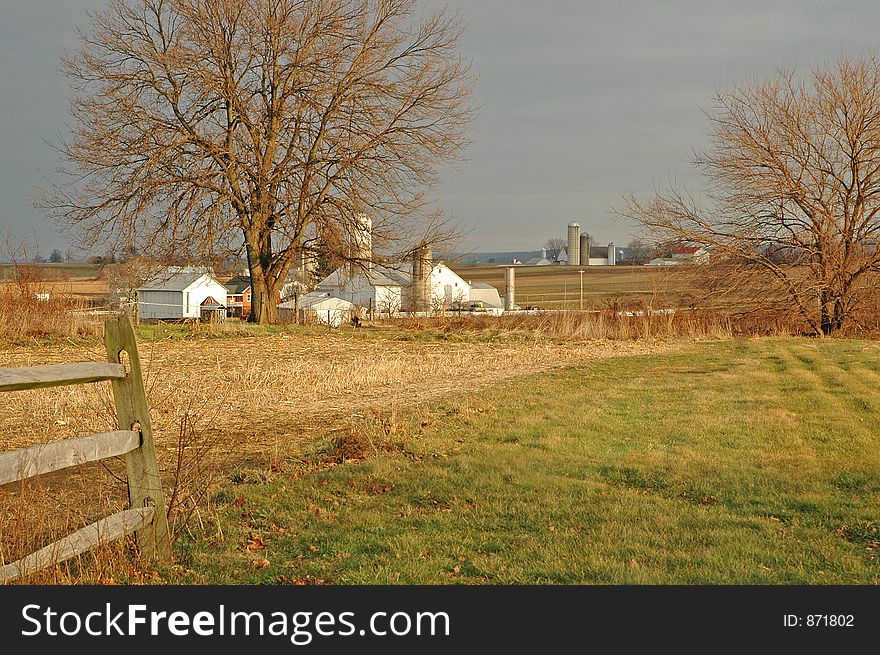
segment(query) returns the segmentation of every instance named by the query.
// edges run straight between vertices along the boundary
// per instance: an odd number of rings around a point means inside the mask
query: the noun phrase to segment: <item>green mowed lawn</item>
[[[673,354],[613,359],[508,382],[461,400],[413,411],[409,417],[380,425],[354,423],[346,446],[328,452],[357,454],[357,445],[373,455],[357,462],[311,465],[266,476],[241,473],[216,497],[218,524],[176,545],[182,581],[218,583],[439,584],[449,583],[506,584],[713,584],[877,584],[880,579],[880,343],[846,340],[767,339],[686,345]]]

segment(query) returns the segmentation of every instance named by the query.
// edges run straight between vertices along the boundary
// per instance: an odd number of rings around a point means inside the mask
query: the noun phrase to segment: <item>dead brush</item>
[[[69,298],[57,292],[51,281],[45,280],[39,267],[23,265],[13,265],[11,282],[0,283],[0,337],[9,341],[19,341],[40,337],[96,338],[103,334],[103,323],[86,314],[87,307],[84,301]]]
[[[691,339],[706,338],[730,338],[734,332],[734,325],[730,317],[724,314],[686,310],[681,310],[674,313],[654,310],[650,304],[637,303],[624,306],[614,305],[602,310],[576,311],[552,311],[503,315],[499,317],[485,316],[470,316],[435,318],[400,319],[396,324],[407,329],[436,330],[446,333],[458,332],[480,334],[520,334],[542,339],[572,341],[634,341],[683,338]]]
[[[361,461],[383,453],[398,452],[406,452],[409,435],[409,423],[399,418],[396,408],[393,404],[387,408],[376,408],[371,411],[369,416],[358,414],[352,415],[348,428],[339,432],[332,439],[324,459],[333,463],[340,463]]]
[[[87,524],[123,508],[127,502],[125,483],[118,482],[124,469],[118,461],[114,464],[91,465],[78,469],[30,479],[0,488],[0,564],[8,564],[61,539]],[[100,584],[137,583],[153,579],[153,572],[138,561],[131,539],[123,539],[102,545],[77,557],[14,580],[11,584]],[[83,498],[90,498],[88,503],[83,503]]]
[[[174,454],[172,466],[168,467],[171,473],[168,500],[168,520],[172,543],[183,530],[192,534],[191,529],[196,522],[203,531],[205,526],[205,517],[211,513],[211,493],[224,477],[223,468],[213,457],[218,442],[204,424],[212,421],[199,416],[188,410],[179,417],[176,452]]]

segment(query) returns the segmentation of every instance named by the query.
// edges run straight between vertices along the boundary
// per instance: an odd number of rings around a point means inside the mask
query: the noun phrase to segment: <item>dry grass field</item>
[[[547,339],[465,339],[458,341],[421,341],[404,330],[379,328],[371,335],[352,331],[215,338],[170,338],[140,342],[156,442],[174,530],[203,520],[211,488],[234,478],[238,471],[275,471],[306,458],[334,433],[345,434],[355,427],[395,424],[397,412],[408,412],[429,400],[447,397],[467,406],[468,395],[503,379],[621,355],[673,350],[671,344],[630,342],[574,342],[566,344]],[[119,460],[43,477],[26,485],[7,485],[0,496],[0,561],[8,562],[125,504],[124,468]],[[98,384],[5,393],[0,408],[0,450],[8,450],[89,433],[116,429],[109,383]],[[0,368],[105,359],[102,344],[60,340],[44,343],[0,345]],[[105,549],[83,575],[65,565],[31,578],[31,582],[99,581],[138,575],[120,549]]]
[[[282,335],[241,338],[166,340],[140,344],[159,448],[173,449],[180,416],[189,415],[221,442],[233,442],[235,455],[257,457],[277,452],[292,454],[308,440],[310,431],[326,429],[326,420],[338,420],[373,409],[415,404],[438,395],[464,393],[497,380],[579,362],[632,353],[653,352],[670,346],[625,342],[582,342],[562,344],[541,339],[530,342],[425,342],[378,338],[366,340],[342,332],[319,335]],[[0,407],[0,449],[4,450],[108,427],[112,419],[109,410],[109,384],[9,393]],[[104,359],[100,344],[81,345],[70,342],[41,347],[12,345],[0,348],[0,366],[8,367]]]

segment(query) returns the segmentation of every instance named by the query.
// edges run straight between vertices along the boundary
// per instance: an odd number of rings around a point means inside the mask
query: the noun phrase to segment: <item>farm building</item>
[[[526,266],[546,266],[553,265],[554,262],[550,261],[548,257],[548,253],[546,248],[542,248],[540,251],[540,256],[529,258],[525,263]]]
[[[142,320],[177,320],[189,318],[226,318],[226,309],[227,289],[214,276],[209,270],[203,267],[169,267],[162,270],[137,289],[139,316]]]
[[[471,286],[463,279],[442,262],[438,262],[432,267],[430,276],[431,302],[433,309],[448,309],[455,305],[466,304],[470,299]]]
[[[377,265],[365,270],[358,268],[353,270],[342,266],[317,284],[317,291],[345,300],[355,305],[372,310],[379,314],[393,315],[401,310],[403,302],[403,289],[411,284],[411,278],[408,274],[390,267]]]
[[[488,284],[471,282],[469,285],[470,289],[469,296],[469,306],[476,311],[483,311],[496,315],[500,315],[505,310],[498,289]]]
[[[232,278],[226,282],[227,294],[227,304],[229,316],[246,320],[250,314],[252,302],[252,296],[251,279],[249,273],[245,272]],[[300,270],[294,270],[289,273],[281,290],[278,301],[285,301],[299,293],[308,292],[307,283],[308,274]]]
[[[698,264],[703,264],[708,262],[709,258],[709,251],[705,248],[698,246],[679,245],[671,250],[671,259]]]
[[[365,270],[358,268],[352,271],[347,267],[340,268],[319,283],[318,290],[346,300],[363,308],[371,309],[381,315],[395,314],[401,311],[416,311],[417,302],[412,271],[381,265],[375,265]],[[427,286],[426,306],[422,311],[440,311],[468,305],[472,299],[471,292],[472,286],[442,262],[431,263]],[[486,302],[502,304],[495,300],[489,290],[494,291],[494,298],[498,298],[498,291],[487,285],[478,285],[488,289],[480,289],[479,293],[486,296]]]
[[[279,314],[282,321],[291,322],[294,318],[294,313],[298,312],[297,320],[307,323],[313,322],[328,325],[332,327],[339,327],[343,322],[347,322],[358,310],[353,303],[333,296],[329,293],[323,292],[313,292],[304,295],[295,300],[286,301],[279,305]]]
[[[249,316],[250,312],[252,299],[251,294],[251,284],[249,275],[237,275],[226,282],[227,296],[227,305],[230,317],[245,319]]]

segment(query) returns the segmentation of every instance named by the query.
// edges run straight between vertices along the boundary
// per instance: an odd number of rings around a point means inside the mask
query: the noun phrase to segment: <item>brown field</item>
[[[584,309],[598,309],[614,304],[636,303],[646,299],[662,296],[676,297],[683,292],[681,276],[676,277],[675,267],[643,267],[627,266],[605,267],[584,267],[583,284]],[[533,305],[545,309],[578,309],[580,305],[580,268],[563,266],[530,267],[518,266],[516,270],[516,302],[521,306]],[[505,265],[452,265],[453,269],[467,281],[487,283],[493,285],[503,294]]]
[[[20,279],[17,283],[13,280],[15,272],[12,266],[7,264],[0,264],[0,296],[4,290],[25,284],[32,292],[46,292],[56,295],[62,295],[70,298],[88,300],[93,302],[106,300],[109,294],[109,286],[102,272],[102,266],[80,263],[68,264],[30,264],[20,267]]]

